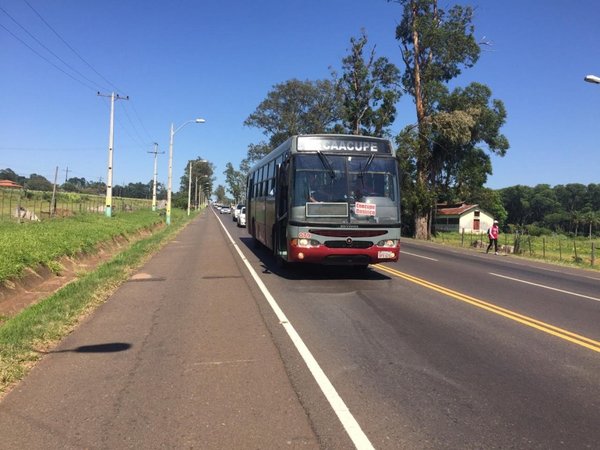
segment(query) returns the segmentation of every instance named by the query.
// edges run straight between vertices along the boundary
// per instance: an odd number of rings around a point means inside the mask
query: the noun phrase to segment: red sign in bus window
[[[355,205],[355,215],[375,216],[376,214],[376,206],[377,205],[368,203],[356,202]]]

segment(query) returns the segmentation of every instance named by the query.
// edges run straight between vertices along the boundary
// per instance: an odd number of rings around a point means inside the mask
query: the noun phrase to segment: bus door
[[[286,259],[287,255],[287,239],[286,234],[288,219],[288,170],[289,164],[287,160],[276,166],[275,211],[275,220],[273,234],[273,251],[275,255]]]

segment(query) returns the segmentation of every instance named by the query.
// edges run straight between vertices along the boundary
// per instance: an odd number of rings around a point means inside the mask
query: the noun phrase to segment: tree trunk
[[[423,215],[417,214],[415,218],[415,239],[426,240],[429,238],[428,233],[428,219],[427,215]]]
[[[427,162],[429,151],[426,136],[425,124],[426,114],[421,82],[421,57],[420,40],[416,22],[418,16],[416,2],[412,4],[412,34],[414,50],[414,65],[413,72],[415,93],[414,93],[419,135],[419,148],[417,156],[417,183],[420,187],[419,192],[424,197],[427,189],[427,181],[428,177],[427,168]],[[428,207],[423,205],[422,198],[417,209],[415,219],[415,238],[427,240],[429,238],[428,227]]]

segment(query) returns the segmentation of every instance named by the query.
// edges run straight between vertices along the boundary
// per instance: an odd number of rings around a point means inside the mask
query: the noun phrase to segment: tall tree
[[[226,188],[222,185],[218,185],[214,192],[212,193],[215,195],[217,203],[226,203],[227,199],[225,189]]]
[[[212,185],[214,181],[214,164],[205,160],[199,156],[194,160],[189,160],[186,166],[184,173],[180,179],[180,192],[188,193],[189,183],[190,178],[189,175],[191,163],[191,180],[193,189],[195,189],[196,181],[202,186],[208,183],[209,185],[209,193],[212,189]]]
[[[269,141],[269,145],[271,149],[282,143],[289,137],[296,134],[306,134],[326,132],[333,128],[340,119],[340,101],[338,92],[333,82],[329,80],[303,81],[292,79],[280,84],[275,85],[256,109],[245,121],[244,125],[261,129]]]
[[[228,191],[232,194],[234,202],[239,202],[243,197],[245,189],[246,176],[241,172],[235,169],[229,161],[226,165],[226,170],[223,172],[226,177],[226,182],[228,186]]]
[[[385,57],[375,58],[375,46],[365,54],[368,39],[365,31],[361,30],[360,36],[351,38],[350,54],[342,60],[342,75],[338,82],[338,88],[343,101],[342,116],[343,124],[350,133],[377,136],[382,136],[386,130],[394,121],[396,112],[396,104],[400,97],[400,70]]]
[[[416,130],[417,138],[413,152],[415,163],[415,237],[425,239],[429,237],[429,220],[435,194],[431,192],[430,185],[434,178],[433,173],[432,147],[433,115],[440,100],[446,91],[444,85],[460,74],[463,67],[472,67],[479,58],[480,48],[473,35],[474,31],[472,20],[473,11],[471,7],[454,6],[446,12],[438,7],[437,0],[396,0],[403,8],[402,20],[396,29],[396,38],[400,42],[402,58],[406,69],[402,78],[403,87],[414,99],[417,118]]]

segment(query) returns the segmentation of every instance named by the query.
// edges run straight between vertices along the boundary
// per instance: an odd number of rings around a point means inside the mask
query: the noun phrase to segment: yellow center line
[[[600,353],[600,342],[571,332],[535,319],[498,306],[452,290],[417,277],[404,273],[383,265],[377,264],[373,267],[395,276],[433,290],[458,300],[478,307],[536,329]]]

